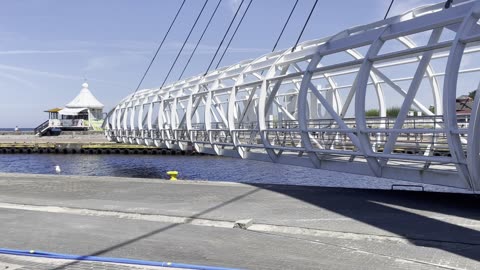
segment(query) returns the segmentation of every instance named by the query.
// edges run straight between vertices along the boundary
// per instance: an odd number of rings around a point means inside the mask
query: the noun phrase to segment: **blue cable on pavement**
[[[188,264],[168,262],[161,262],[142,260],[133,259],[117,258],[110,257],[88,256],[54,253],[41,251],[31,250],[20,250],[0,248],[0,254],[37,257],[41,257],[55,259],[75,260],[80,261],[90,261],[112,263],[126,264],[139,265],[152,266],[167,267],[188,269],[217,270],[237,270],[232,268],[217,267],[207,266]]]

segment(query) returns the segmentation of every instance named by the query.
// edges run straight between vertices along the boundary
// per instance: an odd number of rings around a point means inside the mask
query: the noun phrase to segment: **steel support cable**
[[[168,29],[161,42],[156,51],[147,68],[136,89],[134,92],[135,93],[137,92],[150,69],[159,52],[159,51],[163,45],[169,33],[177,19],[177,18],[183,7],[186,1],[187,0],[183,0],[183,1],[175,16]]]
[[[299,0],[296,0],[296,1],[285,23],[280,33],[272,50],[272,52],[275,51],[276,48],[287,26],[295,9],[296,9],[297,3],[298,5]]]
[[[235,36],[247,13],[251,4],[252,4],[253,0],[250,0],[250,1],[245,10],[236,28],[233,33],[220,59],[217,64],[215,69],[217,69],[218,68],[230,45]]]
[[[312,14],[315,9],[318,2],[318,0],[316,0],[309,14],[305,23],[297,40],[294,46],[291,51],[292,53],[295,50],[301,38],[308,23],[310,19]]]
[[[196,51],[207,30],[219,7],[222,1],[223,0],[219,0],[216,7],[211,16],[202,33],[197,43],[188,60],[178,79],[179,80],[181,79]]]
[[[446,9],[450,8],[453,1],[454,0],[447,0],[445,4],[445,9]]]
[[[168,72],[160,88],[164,88],[163,87],[172,71],[182,52],[195,27],[198,22],[198,21],[203,13],[204,10],[209,0],[206,0],[203,5],[201,10],[196,19],[193,25],[190,30],[190,31],[185,40],[175,59]]]
[[[216,51],[205,73],[204,72],[204,76],[207,74],[217,55],[219,50],[223,44],[224,41],[233,23],[237,16],[239,11],[243,4],[245,0],[242,0],[236,11],[234,16],[231,21]]]
[[[395,0],[392,0],[385,14],[384,19],[384,21],[387,17],[393,4]]]

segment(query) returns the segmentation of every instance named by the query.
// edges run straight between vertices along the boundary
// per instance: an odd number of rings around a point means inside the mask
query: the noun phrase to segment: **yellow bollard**
[[[167,171],[167,174],[171,177],[170,180],[172,181],[177,180],[178,172],[179,171]]]

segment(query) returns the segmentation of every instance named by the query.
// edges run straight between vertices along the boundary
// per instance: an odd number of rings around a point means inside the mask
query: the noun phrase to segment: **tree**
[[[468,96],[473,99],[475,98],[476,90],[469,92]]]

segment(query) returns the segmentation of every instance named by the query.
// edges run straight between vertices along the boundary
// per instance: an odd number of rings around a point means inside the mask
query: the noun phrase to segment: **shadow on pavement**
[[[443,214],[460,218],[480,220],[480,197],[468,194],[437,193],[405,191],[374,190],[318,187],[308,187],[273,185],[253,185],[258,188],[265,189],[286,195],[366,224],[406,238],[411,243],[418,246],[426,246],[441,249],[474,260],[480,261],[480,252],[474,252],[470,249],[460,249],[451,244],[465,244],[474,247],[480,246],[480,231],[463,225],[469,224],[456,224],[451,220],[442,220],[441,216],[434,218],[424,215],[425,211],[437,214]]]
[[[178,223],[162,227],[153,231],[144,234],[132,239],[117,244],[112,246],[92,253],[82,257],[93,256],[100,256],[111,251],[121,248],[139,241],[153,236],[169,230],[184,224],[182,223]],[[261,189],[257,188],[252,190],[215,206],[207,209],[189,217],[191,219],[200,218],[202,215],[207,214],[218,209],[235,202],[255,193]],[[79,260],[64,264],[50,270],[60,270],[65,269],[70,266],[77,264],[82,260]],[[186,222],[187,224],[191,222]]]
[[[462,224],[455,224],[447,220],[441,220],[441,216],[434,218],[424,215],[426,212],[449,215],[454,217],[469,219],[480,220],[480,198],[473,195],[400,191],[369,190],[338,188],[310,187],[279,185],[248,184],[256,188],[189,217],[195,219],[243,199],[261,190],[267,190],[294,198],[315,206],[341,215],[405,238],[411,243],[418,246],[432,247],[475,260],[480,261],[480,253],[474,251],[470,248],[459,249],[457,243],[473,247],[480,247],[480,232]],[[99,256],[169,230],[182,224],[171,224],[129,240],[84,256]],[[75,261],[60,266],[52,270],[61,270],[80,261]]]

